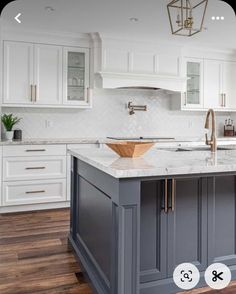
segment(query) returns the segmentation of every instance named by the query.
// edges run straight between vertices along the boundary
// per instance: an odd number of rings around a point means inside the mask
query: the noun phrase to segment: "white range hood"
[[[96,33],[91,35],[94,65],[95,83],[95,87],[107,89],[125,88],[162,89],[177,92],[182,92],[186,91],[186,84],[187,78],[181,76],[181,64],[182,48],[171,45],[165,45],[158,43],[150,42],[115,39],[110,37],[102,36]]]
[[[97,77],[100,81],[99,83],[101,87],[105,89],[128,88],[153,89],[160,89],[172,91],[177,92],[184,92],[186,88],[186,83],[187,79],[179,77],[149,74],[124,73],[112,72],[100,72],[96,73]]]

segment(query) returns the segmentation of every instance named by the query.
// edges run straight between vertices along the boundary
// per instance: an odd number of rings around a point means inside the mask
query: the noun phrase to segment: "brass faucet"
[[[208,140],[207,132],[205,135],[206,139],[205,143],[207,144],[205,145],[210,145],[211,147],[211,152],[215,152],[217,149],[216,132],[216,126],[215,117],[215,113],[213,109],[209,109],[206,116],[205,127],[207,129],[209,129],[209,122],[210,114],[212,117],[212,127],[211,140]]]
[[[147,111],[147,105],[133,105],[131,101],[129,101],[128,104],[129,114],[131,115],[135,114],[135,111]]]

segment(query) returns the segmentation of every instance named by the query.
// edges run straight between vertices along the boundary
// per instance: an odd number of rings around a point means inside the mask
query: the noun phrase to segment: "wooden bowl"
[[[107,143],[105,144],[120,156],[123,157],[129,157],[133,158],[134,157],[138,157],[142,155],[150,149],[154,144],[155,143],[150,142],[146,142],[128,141],[119,141],[121,142]]]

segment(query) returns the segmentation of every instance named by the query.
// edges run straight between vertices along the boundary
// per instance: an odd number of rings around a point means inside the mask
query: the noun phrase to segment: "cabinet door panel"
[[[182,263],[189,262],[195,264],[198,268],[201,271],[205,269],[207,265],[207,229],[206,225],[207,217],[207,205],[206,184],[206,180],[201,178],[191,178],[187,179],[177,179],[175,186],[175,206],[174,211],[169,211],[168,216],[168,275],[171,277],[176,266]]]
[[[223,67],[223,91],[225,95],[225,105],[227,108],[234,109],[236,108],[236,62],[224,62]]]
[[[35,84],[37,88],[36,93],[35,102],[39,104],[60,104],[62,101],[62,47],[49,45],[35,45]]]
[[[3,103],[12,104],[27,104],[32,102],[31,91],[31,86],[33,83],[33,45],[29,43],[17,42],[4,42],[4,56],[3,93]]]
[[[213,60],[205,60],[204,63],[204,107],[207,108],[219,108],[223,107],[222,92],[222,65],[221,61]]]
[[[209,234],[208,249],[208,263],[210,264],[214,262],[222,262],[228,265],[236,265],[236,221],[235,217],[236,213],[236,187],[235,189],[236,177],[234,176],[221,176],[209,179],[209,190],[208,217],[208,230]]]
[[[187,89],[185,93],[183,93],[183,103],[182,103],[184,108],[194,109],[203,107],[203,61],[202,59],[192,58],[185,58],[184,61],[184,66],[183,75],[187,77],[188,78],[187,83]]]
[[[167,277],[167,249],[167,215],[161,209],[161,181],[151,181],[149,182],[143,182],[141,188],[141,229],[140,233],[141,235],[140,258],[141,282],[146,282],[161,279]]]
[[[63,104],[68,105],[75,105],[83,107],[89,106],[91,102],[90,92],[89,87],[90,86],[89,75],[90,68],[89,61],[89,56],[90,52],[88,48],[73,48],[75,47],[70,48],[66,47],[63,54]]]

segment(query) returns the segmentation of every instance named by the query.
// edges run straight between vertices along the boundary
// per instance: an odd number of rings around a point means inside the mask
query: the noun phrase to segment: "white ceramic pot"
[[[12,140],[13,138],[14,131],[6,131],[5,136],[7,141],[8,140]]]

